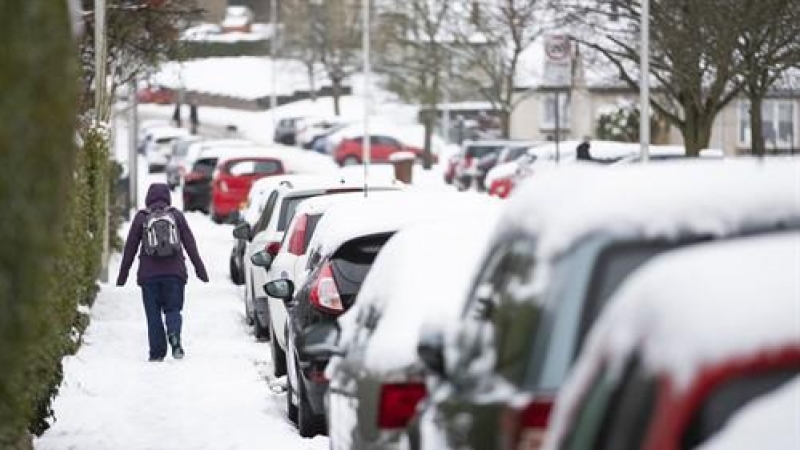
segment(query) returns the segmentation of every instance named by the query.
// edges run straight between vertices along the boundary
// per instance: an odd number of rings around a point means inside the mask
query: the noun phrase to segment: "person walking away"
[[[187,253],[194,267],[196,276],[205,283],[209,281],[205,267],[199,255],[194,237],[183,214],[171,206],[170,189],[165,183],[154,183],[149,188],[145,201],[146,209],[138,211],[131,225],[125,244],[122,262],[116,284],[121,287],[126,283],[134,257],[139,253],[139,262],[137,282],[141,287],[148,328],[149,352],[149,361],[162,361],[167,354],[167,341],[172,348],[172,356],[176,359],[182,359],[185,353],[181,341],[182,318],[181,314],[184,302],[184,288],[188,278],[183,249]]]

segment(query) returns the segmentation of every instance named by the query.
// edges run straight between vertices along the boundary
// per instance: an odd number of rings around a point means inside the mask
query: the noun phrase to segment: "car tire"
[[[244,277],[242,272],[238,268],[234,260],[233,255],[229,259],[229,269],[230,275],[232,282],[236,285],[244,285]]]
[[[259,340],[268,341],[270,337],[270,329],[269,324],[266,325],[262,324],[258,317],[258,313],[254,311],[253,314],[253,321],[254,333],[255,337]]]
[[[355,156],[349,155],[351,156],[346,156],[342,161],[342,166],[351,166],[361,164],[361,162],[359,158]]]
[[[291,377],[287,376],[287,393],[286,391],[287,399],[287,417],[292,424],[298,425],[298,406],[293,403],[294,391],[293,386],[291,381]]]
[[[273,364],[273,370],[274,376],[279,377],[287,374],[287,364],[285,351],[281,348],[276,338],[274,330],[272,326],[270,326],[270,346]]]
[[[301,378],[302,375],[298,373],[296,378],[299,380],[297,389],[298,397],[298,406],[297,421],[298,431],[301,437],[307,438],[311,438],[319,434],[325,434],[325,417],[321,415],[315,415],[307,398],[303,382]]]

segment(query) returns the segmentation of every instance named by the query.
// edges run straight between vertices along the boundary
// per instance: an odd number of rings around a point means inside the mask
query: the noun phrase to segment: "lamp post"
[[[278,45],[277,41],[278,37],[277,20],[277,5],[276,0],[270,0],[270,17],[272,33],[270,39],[271,74],[271,84],[270,107],[272,123],[273,137],[275,132],[277,124],[276,112],[277,102],[277,49]]]
[[[641,159],[643,163],[647,163],[649,159],[650,131],[650,109],[649,44],[650,0],[642,0],[641,17],[641,44],[640,67],[641,86],[640,99],[640,133]]]
[[[369,173],[369,168],[371,161],[371,146],[369,128],[369,118],[371,106],[370,77],[371,68],[370,63],[370,0],[362,0],[362,17],[363,25],[362,38],[364,93],[363,125],[362,158],[364,170],[364,193],[367,198],[369,185],[368,181]]]

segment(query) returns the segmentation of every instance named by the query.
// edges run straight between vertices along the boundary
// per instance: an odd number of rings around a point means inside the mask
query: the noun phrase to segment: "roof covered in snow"
[[[653,239],[667,239],[676,238],[688,232],[713,236],[725,236],[755,226],[800,220],[800,160],[787,158],[776,160],[675,161],[656,164],[592,167],[576,164],[539,172],[514,191],[502,222],[503,227],[524,230],[537,236],[537,258],[543,261],[550,260],[573,246],[576,242],[593,233],[621,236],[643,236]]]
[[[499,203],[480,208],[480,213],[454,214],[423,224],[411,226],[398,232],[382,249],[362,287],[354,307],[338,320],[342,328],[342,343],[346,342],[354,334],[357,316],[372,307],[383,314],[366,347],[365,365],[367,369],[385,372],[404,369],[414,365],[417,360],[416,345],[423,327],[431,326],[442,329],[458,321],[471,284],[499,215]]]
[[[481,211],[490,209],[497,200],[484,196],[460,195],[454,192],[445,194],[435,193],[419,193],[409,190],[405,195],[354,200],[337,204],[330,208],[319,222],[308,248],[310,252],[316,250],[325,255],[331,254],[344,243],[357,237],[385,233],[393,233],[406,226],[416,223],[421,223],[461,212],[471,212],[478,215]]]

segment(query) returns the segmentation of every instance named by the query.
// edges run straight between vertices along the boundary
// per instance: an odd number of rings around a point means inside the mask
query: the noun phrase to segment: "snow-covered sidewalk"
[[[187,284],[183,335],[187,356],[182,362],[169,358],[163,363],[147,363],[146,325],[139,287],[135,283],[135,264],[126,288],[103,285],[91,313],[91,321],[82,347],[76,355],[65,359],[65,377],[54,405],[56,420],[51,429],[34,443],[37,450],[137,450],[254,449],[267,448],[284,450],[327,448],[327,438],[302,439],[285,417],[285,397],[282,380],[270,379],[271,363],[267,344],[256,342],[244,322],[240,290],[228,279],[228,259],[231,246],[231,226],[214,226],[206,216],[189,213],[188,217],[212,281],[206,285],[194,278]],[[112,263],[111,278],[115,280],[119,257]]]

